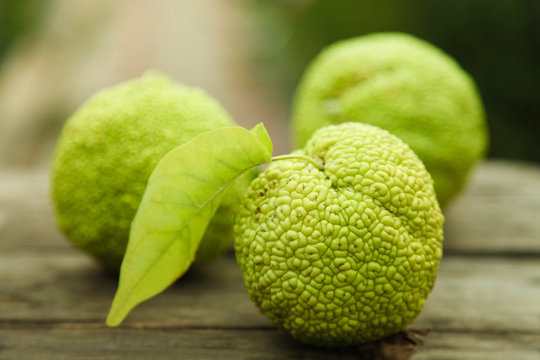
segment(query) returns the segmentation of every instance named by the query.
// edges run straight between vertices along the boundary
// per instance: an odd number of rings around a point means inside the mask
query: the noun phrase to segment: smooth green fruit
[[[327,125],[353,121],[367,123],[386,129],[407,143],[423,162],[433,178],[439,202],[444,207],[464,186],[471,168],[485,154],[488,140],[485,118],[481,100],[473,81],[454,60],[440,50],[426,42],[409,35],[397,33],[377,33],[339,42],[322,51],[312,62],[303,77],[295,95],[295,103],[293,111],[293,141],[297,147],[303,146],[316,130]]]
[[[155,72],[150,72],[141,77],[101,91],[86,102],[69,118],[62,131],[52,163],[52,193],[59,227],[73,244],[87,252],[102,263],[109,270],[117,272],[128,242],[130,224],[136,212],[150,175],[160,159],[173,148],[188,141],[200,133],[220,127],[233,125],[231,118],[221,106],[202,90],[182,86]],[[196,256],[197,261],[210,260],[225,251],[230,244],[235,205],[239,202],[251,179],[246,177],[229,190],[221,206],[207,229]]]
[[[291,333],[296,339],[310,344],[328,346],[343,346],[369,342],[400,331],[419,314],[434,284],[438,264],[442,254],[443,225],[444,219],[437,202],[430,176],[417,156],[398,138],[379,128],[359,123],[347,123],[319,129],[304,148],[293,153],[310,157],[323,166],[322,170],[303,160],[284,160],[275,162],[251,184],[237,216],[234,228],[236,254],[250,298],[273,323]]]

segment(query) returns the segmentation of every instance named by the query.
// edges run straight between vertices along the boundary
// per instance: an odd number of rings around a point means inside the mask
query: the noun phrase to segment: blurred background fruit
[[[51,193],[54,201],[57,224],[70,242],[96,259],[113,274],[118,274],[130,235],[130,228],[146,188],[149,177],[163,156],[176,147],[189,141],[201,133],[223,127],[235,125],[227,111],[203,90],[182,85],[170,80],[166,75],[153,71],[148,71],[143,76],[102,90],[95,94],[72,114],[63,129],[57,145],[51,166]],[[226,192],[220,206],[206,229],[196,256],[197,262],[206,262],[216,259],[228,249],[232,241],[232,227],[237,206],[254,176],[247,174],[238,179]]]
[[[483,106],[474,82],[452,58],[431,44],[409,34],[397,32],[380,32],[338,41],[324,48],[309,65],[302,77],[294,95],[291,123],[291,136],[294,146],[303,146],[311,137],[316,130],[328,125],[349,122],[359,122],[377,126],[388,131],[405,142],[422,161],[432,177],[440,206],[444,209],[467,183],[471,169],[484,158],[488,144],[488,137]]]

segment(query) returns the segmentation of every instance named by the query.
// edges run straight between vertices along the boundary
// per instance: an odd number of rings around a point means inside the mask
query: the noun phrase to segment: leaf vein
[[[189,173],[179,173],[178,176],[183,176],[190,177],[202,183],[204,183],[214,187],[215,188],[219,188],[219,186],[211,182],[201,178],[193,174]]]

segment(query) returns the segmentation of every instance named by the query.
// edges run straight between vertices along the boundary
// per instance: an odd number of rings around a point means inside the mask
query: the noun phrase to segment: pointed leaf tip
[[[259,123],[249,131],[257,138],[257,140],[262,144],[263,144],[268,151],[270,156],[272,155],[273,149],[273,145],[269,135],[263,123]]]

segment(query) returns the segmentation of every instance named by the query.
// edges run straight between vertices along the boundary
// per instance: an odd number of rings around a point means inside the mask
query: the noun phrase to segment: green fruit
[[[157,73],[150,72],[141,77],[101,91],[86,102],[69,118],[62,131],[52,163],[52,193],[59,227],[73,244],[87,252],[102,263],[110,271],[117,272],[128,242],[130,224],[136,212],[150,175],[161,158],[172,149],[188,141],[198,134],[220,127],[233,125],[233,121],[223,108],[202,90],[182,86]],[[198,261],[210,260],[223,252],[229,247],[234,217],[233,207],[239,202],[251,179],[246,177],[229,190],[221,206],[207,229],[196,256]]]
[[[250,298],[273,323],[289,332],[298,340],[311,344],[331,347],[365,343],[400,331],[419,314],[434,284],[438,264],[442,255],[443,225],[444,219],[437,202],[430,176],[417,156],[399,139],[382,129],[360,123],[347,123],[319,129],[304,148],[292,154],[309,156],[324,167],[319,169],[303,159],[276,161],[252,183],[237,215],[234,230],[236,254]]]
[[[297,147],[303,146],[316,130],[324,126],[350,121],[367,123],[386,129],[407,143],[423,162],[433,178],[439,202],[444,207],[464,186],[471,168],[485,154],[488,140],[484,113],[480,98],[473,81],[453,59],[429,43],[405,34],[395,33],[377,33],[339,42],[322,51],[312,62],[303,77],[296,93],[293,114],[294,141]]]

